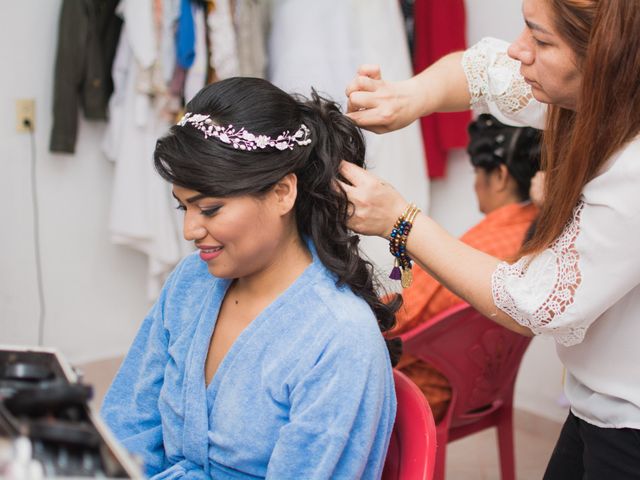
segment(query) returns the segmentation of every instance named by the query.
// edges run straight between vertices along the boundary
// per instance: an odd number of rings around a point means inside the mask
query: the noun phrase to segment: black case
[[[67,477],[144,478],[141,469],[129,454],[123,449],[88,403],[92,394],[92,387],[82,384],[76,372],[55,350],[32,347],[0,346],[0,439],[12,441],[21,436],[29,438],[32,446],[32,458],[41,463],[46,478]]]

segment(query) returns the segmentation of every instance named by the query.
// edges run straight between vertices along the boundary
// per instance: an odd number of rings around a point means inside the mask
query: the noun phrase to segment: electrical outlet
[[[27,132],[35,130],[35,99],[31,98],[24,99],[16,99],[16,126],[17,132]]]

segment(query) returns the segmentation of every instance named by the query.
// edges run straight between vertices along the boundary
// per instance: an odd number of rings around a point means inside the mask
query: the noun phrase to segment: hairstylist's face
[[[179,204],[178,208],[184,211],[184,238],[188,241],[193,241],[200,252],[201,259],[207,263],[209,272],[218,278],[244,278],[260,273],[276,262],[283,247],[295,230],[293,219],[293,207],[295,203],[296,191],[295,176],[290,175],[284,185],[280,183],[262,197],[244,196],[221,198],[203,196],[199,192],[173,185],[173,194]]]
[[[527,83],[531,86],[533,95],[538,101],[559,106],[575,111],[582,77],[576,65],[575,55],[568,45],[555,31],[554,22],[548,0],[523,0],[523,14],[526,25],[521,35],[509,48],[508,53],[511,57],[521,62],[521,73]]]

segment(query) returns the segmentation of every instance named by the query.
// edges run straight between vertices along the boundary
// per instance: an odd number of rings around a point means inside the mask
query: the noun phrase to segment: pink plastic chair
[[[436,433],[435,424],[431,410],[424,396],[418,387],[406,376],[399,371],[393,370],[397,403],[397,413],[383,472],[381,480],[432,480],[436,456]]]
[[[438,447],[434,480],[444,480],[445,474],[446,444],[450,442],[493,426],[497,427],[502,480],[515,480],[515,470],[513,435],[513,395],[516,377],[522,359],[531,339],[511,331],[488,319],[466,303],[451,308],[434,317],[427,322],[401,335],[406,353],[419,358],[436,368],[450,381],[452,396],[446,415],[436,426]]]

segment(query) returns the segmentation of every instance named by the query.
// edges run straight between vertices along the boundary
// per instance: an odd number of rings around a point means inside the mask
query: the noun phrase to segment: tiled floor
[[[547,462],[560,431],[561,425],[546,419],[521,411],[517,411],[515,417],[516,476],[517,480],[541,480]],[[490,429],[485,431],[449,444],[447,450],[447,480],[500,480],[497,444],[495,429]],[[94,407],[99,408],[103,397],[119,365],[119,358],[86,364],[80,366],[86,382],[94,386]]]
[[[521,411],[517,411],[515,417],[516,479],[521,480],[540,480],[543,476],[546,465],[560,432],[561,424]],[[497,435],[495,429],[489,429],[482,432],[449,444],[447,451],[447,480],[500,480],[500,475],[497,446]]]

